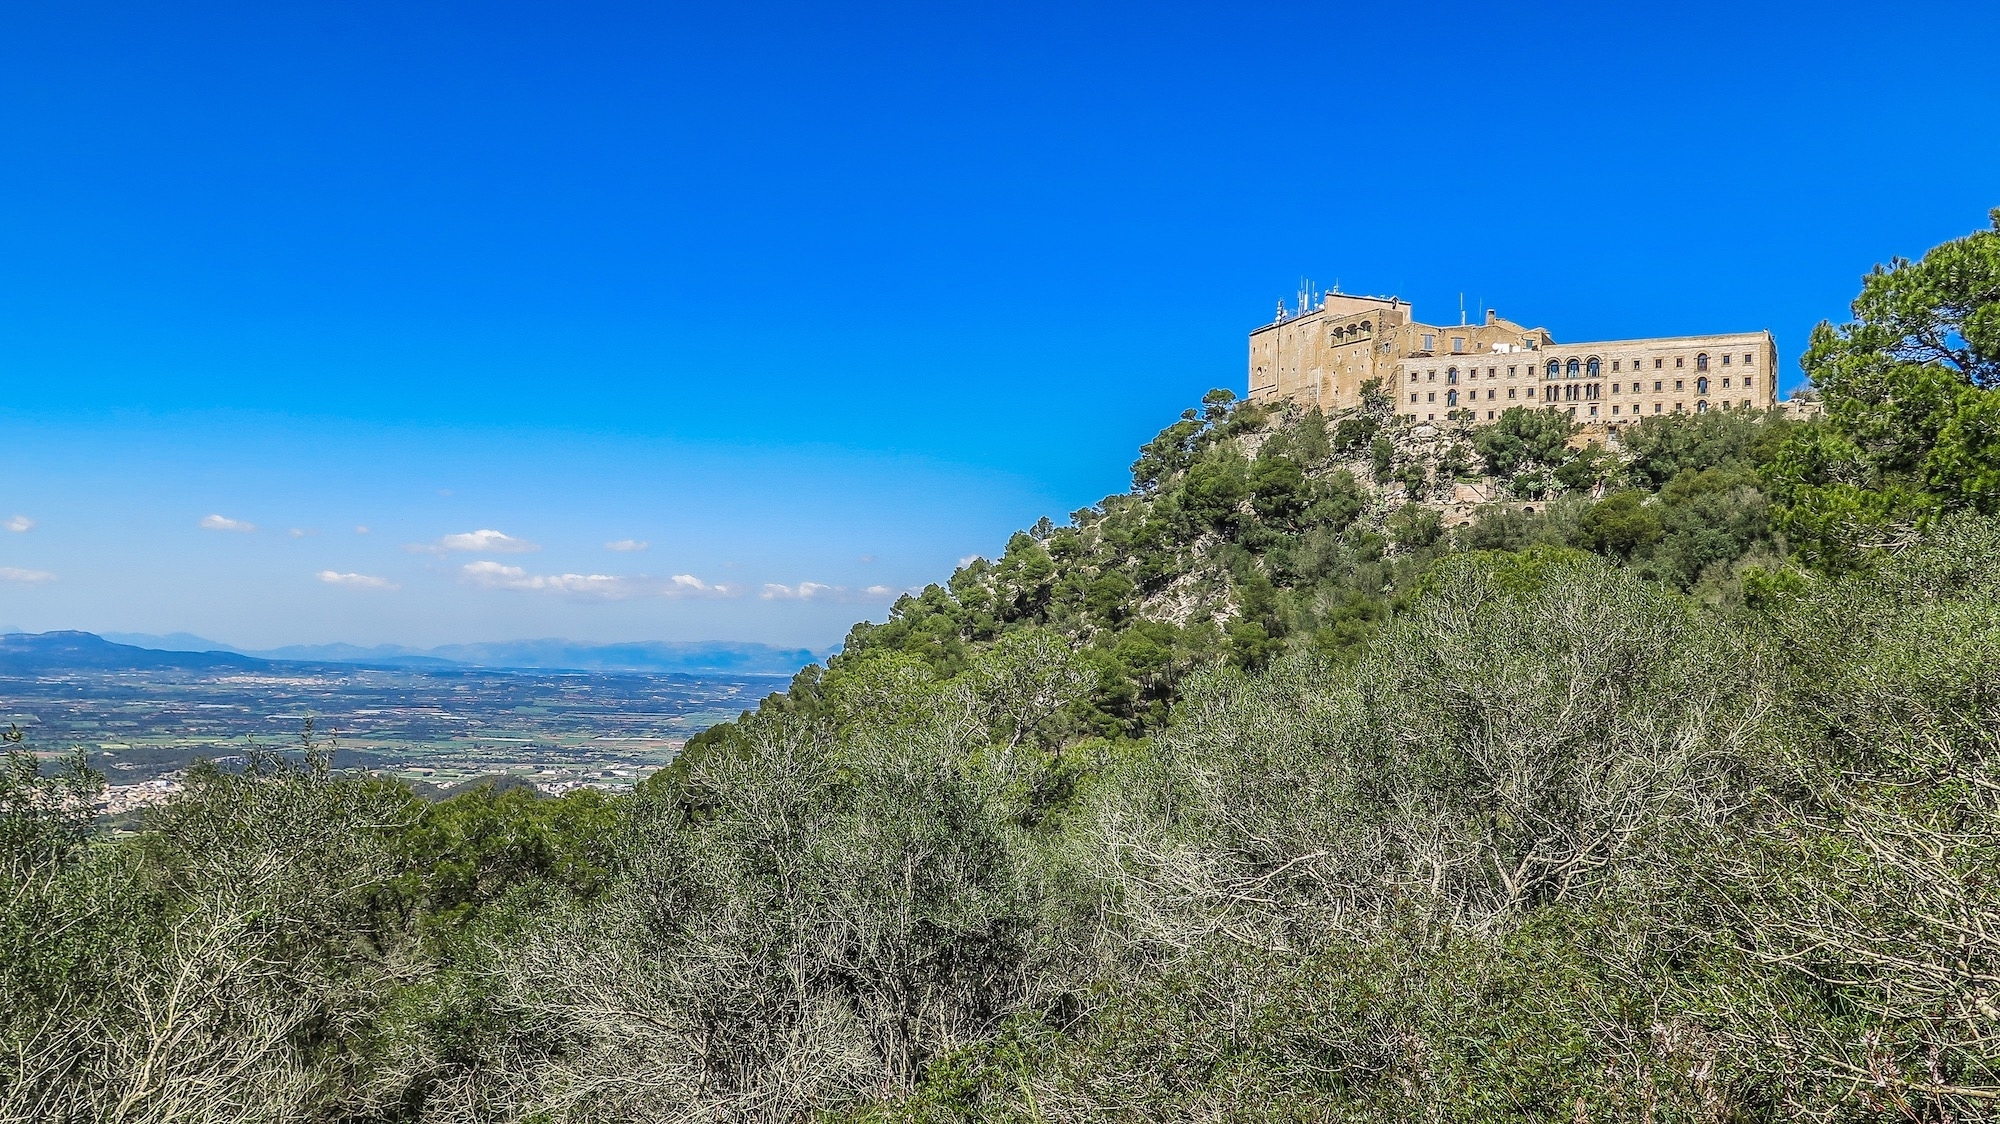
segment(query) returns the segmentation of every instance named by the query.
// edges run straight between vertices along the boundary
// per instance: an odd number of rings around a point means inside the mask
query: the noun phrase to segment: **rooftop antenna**
[[[1464,303],[1462,291],[1459,295],[1459,299],[1461,318],[1461,327],[1467,324],[1465,304]]]

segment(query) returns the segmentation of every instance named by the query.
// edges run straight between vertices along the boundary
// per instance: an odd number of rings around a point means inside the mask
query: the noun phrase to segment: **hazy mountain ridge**
[[[91,633],[79,631],[54,631],[42,633],[13,633],[0,635],[0,672],[13,672],[79,669],[157,670],[175,669],[202,670],[225,668],[252,670],[268,668],[273,662],[232,651],[195,652],[178,650],[164,651],[113,642]]]
[[[832,654],[804,648],[784,648],[753,642],[719,641],[642,641],[594,644],[554,638],[445,645],[427,649],[396,645],[363,646],[345,643],[288,646],[258,650],[244,649],[183,632],[162,635],[114,632],[102,635],[108,642],[156,651],[195,653],[227,653],[274,661],[365,664],[400,667],[476,667],[510,669],[669,673],[726,672],[753,675],[789,675]]]

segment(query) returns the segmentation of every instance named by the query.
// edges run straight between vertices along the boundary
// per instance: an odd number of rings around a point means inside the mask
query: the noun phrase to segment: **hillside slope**
[[[1095,689],[1064,718],[1071,734],[1115,739],[1143,737],[1163,727],[1190,671],[1219,661],[1254,671],[1284,652],[1312,651],[1339,664],[1355,657],[1437,560],[1453,553],[1547,545],[1587,550],[1714,604],[1740,603],[1743,575],[1783,563],[1761,474],[1794,426],[1779,416],[1750,411],[1661,416],[1630,428],[1614,448],[1584,443],[1569,420],[1536,409],[1511,408],[1493,425],[1474,426],[1469,414],[1438,426],[1395,419],[1383,401],[1329,419],[1316,410],[1243,404],[1219,389],[1140,450],[1130,492],[1013,535],[998,560],[974,559],[944,582],[897,601],[887,623],[858,625],[826,667],[807,668],[769,708],[811,710],[827,678],[891,654],[920,661],[938,675],[957,675],[979,651],[1011,632],[1046,629],[1078,652],[1095,674]],[[733,735],[726,725],[695,740],[693,755]]]

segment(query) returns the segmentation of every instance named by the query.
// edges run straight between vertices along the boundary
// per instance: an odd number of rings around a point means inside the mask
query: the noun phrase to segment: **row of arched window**
[[[1546,377],[1550,379],[1565,377],[1574,379],[1579,377],[1598,378],[1603,371],[1601,359],[1594,356],[1582,361],[1572,357],[1566,360],[1550,359],[1546,365]],[[1702,351],[1694,356],[1696,371],[1705,372],[1711,370],[1711,356]],[[1725,353],[1720,356],[1721,366],[1731,366],[1732,355]],[[1753,353],[1744,353],[1742,359],[1745,366],[1754,365]],[[1675,357],[1675,368],[1683,367],[1685,357]],[[1664,358],[1655,357],[1654,368],[1663,366]],[[1630,365],[1635,372],[1640,369],[1639,360],[1634,359]],[[1619,367],[1619,363],[1613,363],[1614,370]]]

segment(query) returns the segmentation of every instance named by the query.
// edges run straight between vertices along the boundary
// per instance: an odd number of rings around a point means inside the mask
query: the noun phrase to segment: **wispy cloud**
[[[354,526],[354,533],[364,535],[371,533],[370,528],[366,525],[358,525]]]
[[[324,570],[315,574],[319,581],[329,584],[352,588],[392,591],[400,588],[398,584],[380,577],[356,573],[344,573],[331,570]]]
[[[628,539],[604,542],[604,549],[615,552],[638,552],[647,550],[650,544],[643,540]]]
[[[976,554],[972,554],[959,558],[957,566],[961,569],[971,565],[973,562],[980,561],[983,556]]]
[[[289,536],[293,538],[299,538],[317,536],[319,532],[315,529],[299,528],[291,528],[288,532]]]
[[[766,600],[810,600],[832,591],[835,587],[807,581],[794,586],[775,583],[768,583],[763,586],[759,597]]]
[[[211,530],[233,532],[253,532],[258,528],[252,523],[228,518],[219,514],[210,514],[202,518],[199,522],[200,527]]]
[[[468,583],[480,588],[543,592],[617,600],[656,596],[671,598],[695,596],[729,597],[737,594],[737,588],[727,584],[707,582],[689,574],[676,575],[664,581],[644,575],[629,576],[597,574],[534,574],[521,567],[483,560],[461,566],[461,575]]]
[[[433,544],[406,544],[403,549],[410,552],[442,554],[455,551],[475,553],[504,554],[536,552],[541,549],[538,544],[491,529],[482,529],[471,532],[445,535]]]
[[[815,600],[843,602],[878,599],[894,595],[897,591],[885,585],[872,585],[858,591],[842,586],[805,581],[794,585],[767,583],[761,588],[760,597],[765,600]]]
[[[55,576],[52,572],[11,567],[0,567],[0,581],[34,584],[46,583],[55,580]]]
[[[612,599],[621,599],[633,596],[635,592],[631,580],[623,577],[598,574],[531,574],[522,568],[484,560],[463,565],[462,573],[471,584],[485,588],[553,592],[584,595]]]
[[[35,520],[24,515],[17,514],[5,521],[4,526],[7,531],[17,533],[22,533],[32,530],[36,524]]]

